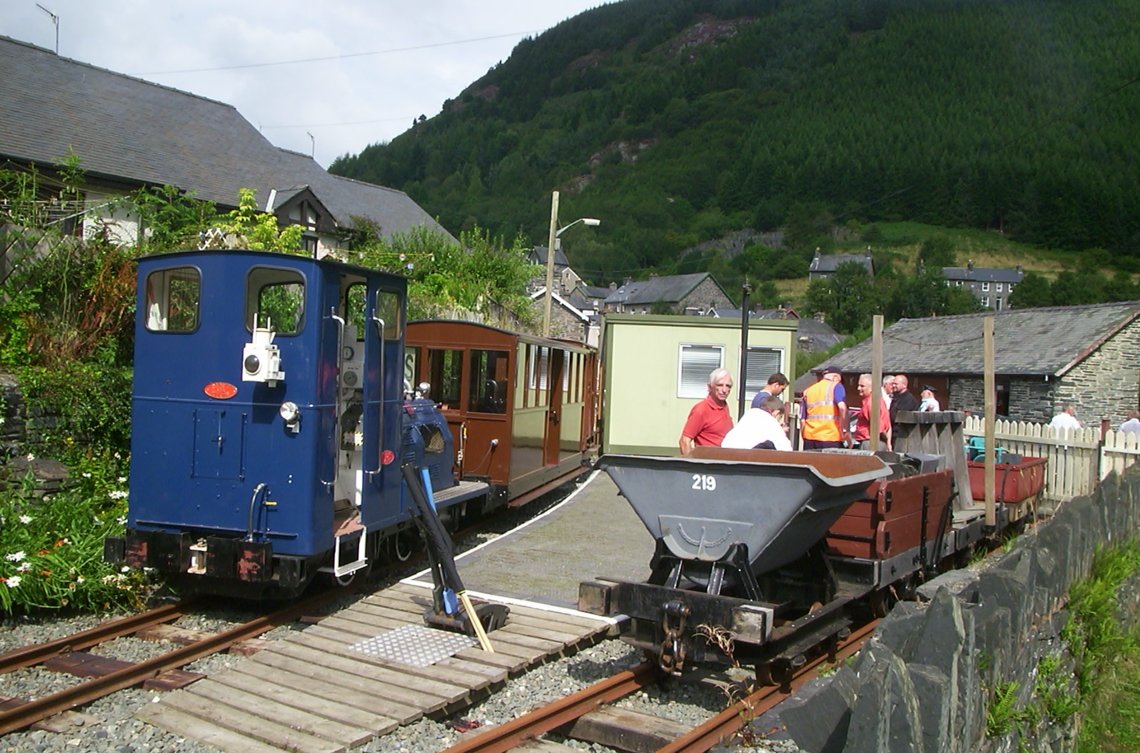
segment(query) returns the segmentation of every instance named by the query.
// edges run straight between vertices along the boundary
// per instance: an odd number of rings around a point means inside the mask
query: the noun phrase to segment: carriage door
[[[562,410],[566,371],[565,350],[547,347],[549,356],[548,363],[549,372],[547,382],[547,406],[543,461],[545,465],[555,465],[559,462]]]

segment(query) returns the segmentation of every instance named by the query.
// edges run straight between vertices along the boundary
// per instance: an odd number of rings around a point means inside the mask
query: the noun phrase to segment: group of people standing
[[[679,440],[681,455],[690,455],[694,446],[705,445],[740,448],[792,449],[787,432],[787,407],[780,397],[788,385],[787,377],[778,372],[769,377],[768,383],[753,399],[750,407],[734,426],[727,402],[733,386],[732,374],[722,367],[711,372],[708,383],[708,396],[691,410]],[[818,381],[804,391],[802,406],[802,449],[807,450],[846,447],[870,448],[873,383],[871,374],[860,374],[857,386],[860,402],[857,409],[849,412],[846,392],[838,370],[828,367],[823,370]],[[906,375],[884,376],[877,425],[882,449],[892,449],[897,414],[901,411],[940,411],[934,389],[928,385],[923,388],[920,400],[910,393]],[[849,423],[849,415],[855,415],[854,426]]]

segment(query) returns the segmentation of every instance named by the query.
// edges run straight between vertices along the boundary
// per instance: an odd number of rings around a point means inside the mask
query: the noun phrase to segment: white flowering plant
[[[127,511],[126,460],[109,452],[99,457],[77,460],[70,469],[70,479],[57,494],[41,497],[34,492],[35,483],[30,474],[16,486],[0,487],[0,614],[31,613],[46,610],[65,610],[79,612],[102,612],[134,609],[142,606],[153,587],[145,574],[133,571],[122,573],[119,568],[103,561],[104,538],[123,534]]]

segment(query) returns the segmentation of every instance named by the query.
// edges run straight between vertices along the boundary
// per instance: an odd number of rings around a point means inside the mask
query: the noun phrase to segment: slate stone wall
[[[1063,753],[1075,750],[1076,718],[1052,724],[1045,713],[1032,730],[1015,730],[998,737],[986,737],[986,716],[996,687],[1015,687],[1018,709],[1043,705],[1034,688],[1041,659],[1047,655],[1069,661],[1058,635],[1066,617],[1062,609],[1071,586],[1089,574],[1094,553],[1099,546],[1126,539],[1140,533],[1140,463],[1121,476],[1112,473],[1093,494],[1064,503],[1052,519],[1017,539],[1011,551],[977,568],[946,573],[919,588],[920,601],[900,603],[878,628],[875,636],[853,664],[806,686],[777,711],[753,722],[756,735],[789,740],[810,753],[954,753],[1022,750]],[[1136,622],[1139,598],[1126,598],[1131,622]]]

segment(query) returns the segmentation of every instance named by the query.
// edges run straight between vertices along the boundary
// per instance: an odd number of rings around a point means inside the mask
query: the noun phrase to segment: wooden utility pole
[[[865,417],[868,422],[870,443],[870,450],[875,451],[880,450],[879,427],[879,417],[882,407],[882,399],[881,386],[883,366],[883,345],[882,332],[884,319],[883,315],[873,315],[872,363],[872,391],[869,416]]]
[[[995,436],[996,404],[994,344],[994,318],[988,315],[983,321],[984,373],[984,398],[985,420],[984,434],[985,448],[985,525],[991,527],[996,526],[996,492],[995,488],[996,474],[995,462],[996,458]]]

